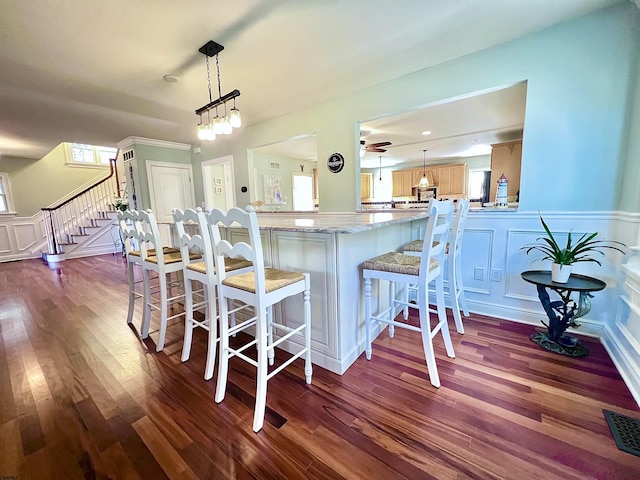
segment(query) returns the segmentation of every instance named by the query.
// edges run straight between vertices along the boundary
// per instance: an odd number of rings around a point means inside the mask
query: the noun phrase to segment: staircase
[[[104,236],[109,235],[112,241],[106,243],[112,253],[118,250],[120,241],[119,229],[115,221],[116,215],[115,200],[121,196],[121,191],[116,166],[117,153],[115,158],[110,160],[110,170],[109,175],[73,196],[51,207],[42,208],[43,221],[47,240],[47,251],[42,253],[42,258],[49,263],[57,263],[69,258],[92,255],[103,253],[105,247]],[[100,236],[103,240],[101,244],[92,247],[92,243]]]

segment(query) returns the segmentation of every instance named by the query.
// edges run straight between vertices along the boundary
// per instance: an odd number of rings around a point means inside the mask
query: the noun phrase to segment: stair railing
[[[115,199],[120,197],[121,193],[116,163],[119,152],[115,152],[117,157],[110,159],[110,171],[108,176],[79,192],[70,198],[50,207],[41,208],[47,238],[48,254],[63,254],[63,246],[73,242],[73,236],[86,235],[86,229],[99,227],[99,220],[109,220],[109,213],[115,209],[114,204]]]

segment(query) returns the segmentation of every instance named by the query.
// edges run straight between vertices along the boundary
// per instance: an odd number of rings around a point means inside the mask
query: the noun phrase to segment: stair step
[[[77,242],[58,242],[58,246],[71,245],[77,245]]]

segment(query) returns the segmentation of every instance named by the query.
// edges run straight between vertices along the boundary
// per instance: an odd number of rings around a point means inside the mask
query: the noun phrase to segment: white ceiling
[[[128,0],[1,0],[0,5],[0,155],[40,158],[62,140],[110,146],[130,135],[196,144],[194,110],[208,102],[204,56],[197,50],[210,39],[226,47],[220,55],[222,94],[237,88],[243,93],[237,100],[245,125],[250,125],[506,41],[568,19],[628,0],[419,0],[250,0],[227,2],[210,0],[154,1]],[[172,84],[163,80],[164,75],[177,75],[181,81]]]

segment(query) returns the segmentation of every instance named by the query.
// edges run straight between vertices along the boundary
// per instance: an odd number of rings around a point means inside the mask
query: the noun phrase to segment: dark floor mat
[[[603,410],[603,412],[618,448],[619,449],[640,457],[640,420],[607,410]]]

